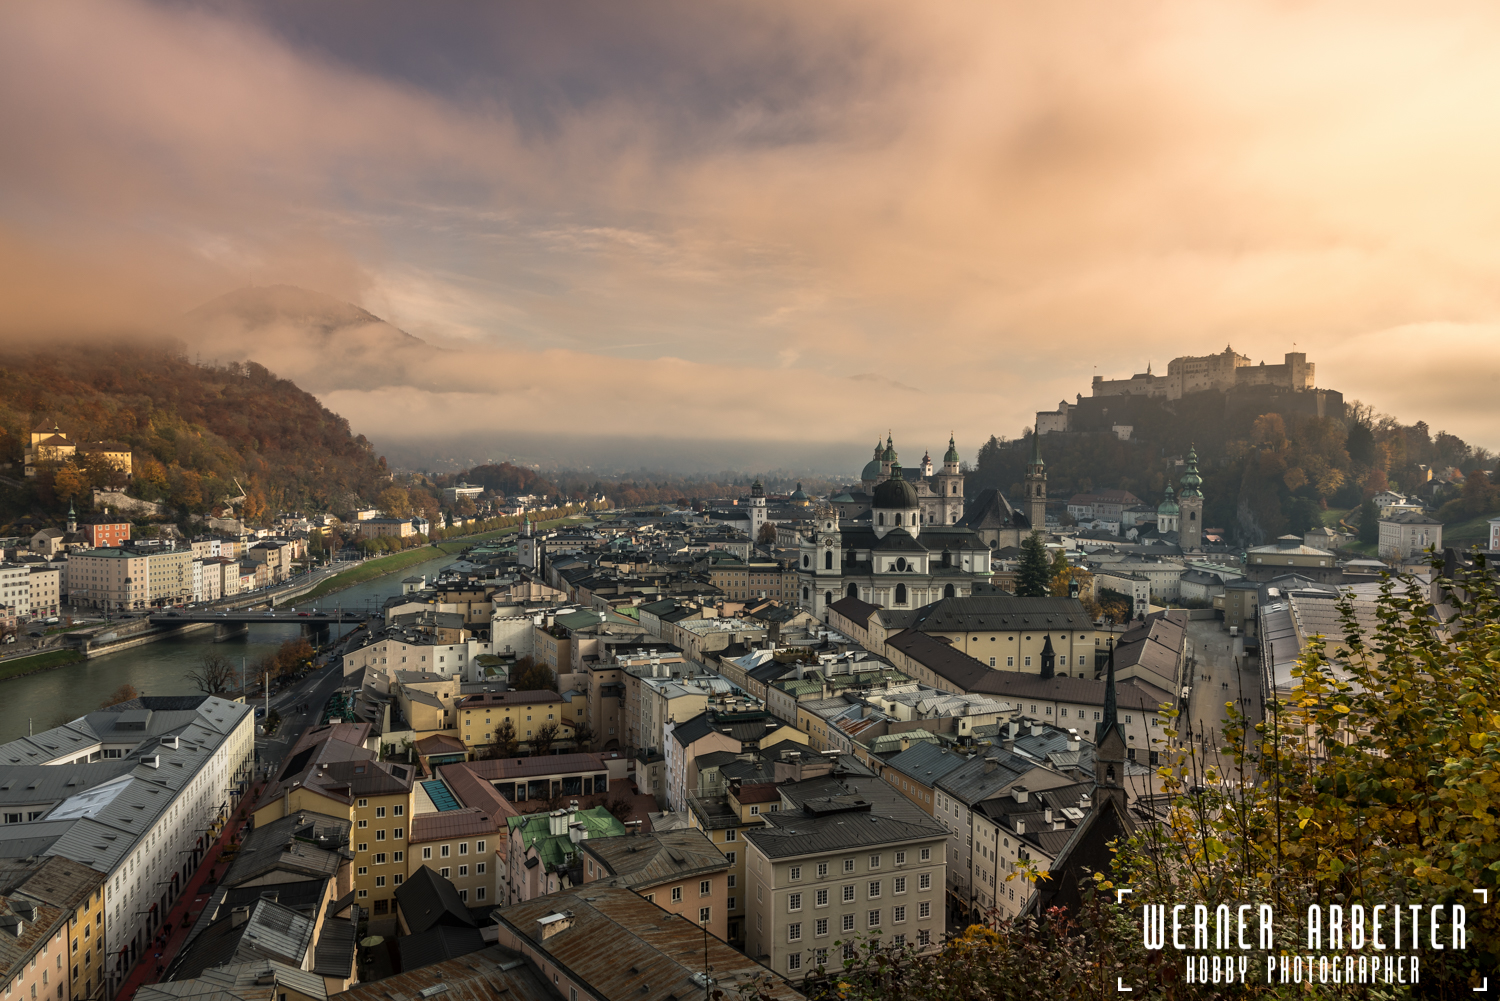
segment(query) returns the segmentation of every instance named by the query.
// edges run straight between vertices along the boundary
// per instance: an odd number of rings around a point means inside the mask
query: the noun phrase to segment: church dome
[[[798,483],[794,492],[790,495],[789,499],[790,503],[807,505],[809,502],[809,496],[803,491],[802,484]]]
[[[861,481],[868,483],[872,483],[879,479],[881,474],[881,462],[877,459],[872,459],[864,468],[861,474]]]
[[[1175,499],[1175,495],[1173,489],[1169,484],[1166,488],[1164,497],[1157,509],[1158,515],[1177,515],[1180,509],[1178,504]]]
[[[960,456],[956,448],[954,438],[950,436],[949,448],[944,457],[945,464],[951,463],[956,464],[960,462]]]
[[[903,480],[900,464],[892,467],[891,478],[880,484],[874,489],[872,507],[882,509],[913,509],[919,506],[918,495],[913,485]]]

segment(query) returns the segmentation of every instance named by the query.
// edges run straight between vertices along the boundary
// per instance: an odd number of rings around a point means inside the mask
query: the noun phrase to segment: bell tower
[[[943,524],[955,524],[963,514],[964,503],[963,476],[960,470],[961,461],[952,434],[950,440],[948,450],[943,459],[942,472],[935,478],[935,484],[940,495],[938,501],[939,521]]]
[[[761,482],[757,479],[752,485],[750,501],[750,534],[752,543],[758,543],[761,529],[766,523],[767,515],[765,491]]]
[[[1195,447],[1191,447],[1187,459],[1187,469],[1180,481],[1181,485],[1179,507],[1179,532],[1180,546],[1184,552],[1198,552],[1202,551],[1203,527],[1203,495],[1201,490],[1202,478],[1198,471],[1198,460]]]
[[[1025,474],[1025,510],[1032,531],[1046,531],[1046,511],[1047,476],[1044,463],[1040,454],[1039,436],[1033,428],[1032,439],[1032,455]]]

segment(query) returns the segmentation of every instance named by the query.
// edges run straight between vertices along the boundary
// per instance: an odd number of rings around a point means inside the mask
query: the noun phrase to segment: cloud
[[[1500,416],[1451,377],[1500,370],[1499,105],[1475,98],[1500,88],[1500,13],[1485,4],[1318,3],[812,4],[583,6],[571,9],[453,7],[437,18],[373,5],[164,5],[81,2],[0,7],[0,123],[15,140],[0,147],[0,334],[144,329],[238,284],[287,282],[348,298],[462,357],[397,350],[339,368],[288,331],[267,341],[276,370],[311,386],[367,433],[417,436],[477,418],[528,431],[714,435],[863,440],[891,423],[888,388],[918,389],[933,400],[909,413],[905,434],[932,443],[956,425],[965,453],[991,433],[1015,435],[1037,409],[1086,390],[1088,379],[1233,345],[1258,360],[1305,349],[1326,386],[1485,444],[1500,444]]]

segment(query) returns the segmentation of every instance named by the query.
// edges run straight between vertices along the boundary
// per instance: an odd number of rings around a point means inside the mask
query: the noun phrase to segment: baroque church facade
[[[891,609],[914,609],[943,598],[970,596],[976,584],[988,583],[992,572],[990,545],[971,528],[961,524],[964,506],[963,480],[958,453],[952,438],[940,472],[932,473],[930,458],[924,457],[924,474],[907,480],[890,436],[863,470],[861,498],[847,494],[834,498],[832,506],[818,515],[812,531],[802,536],[798,558],[798,583],[802,606],[822,619],[829,604],[848,596]]]

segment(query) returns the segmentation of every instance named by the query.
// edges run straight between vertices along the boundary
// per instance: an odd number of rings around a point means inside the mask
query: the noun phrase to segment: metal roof
[[[732,997],[740,984],[764,979],[763,989],[770,997],[792,1001],[802,996],[771,969],[756,963],[682,916],[671,914],[628,889],[591,884],[568,892],[554,893],[494,911],[503,929],[528,941],[530,948],[608,1001],[668,1001],[696,996],[706,991],[701,976],[706,958],[716,986]],[[542,941],[538,922],[555,914],[567,924]]]
[[[700,829],[679,828],[642,835],[628,835],[584,840],[580,847],[585,854],[593,857],[609,875],[605,880],[610,885],[632,887],[638,890],[676,879],[729,869],[731,863]]]

